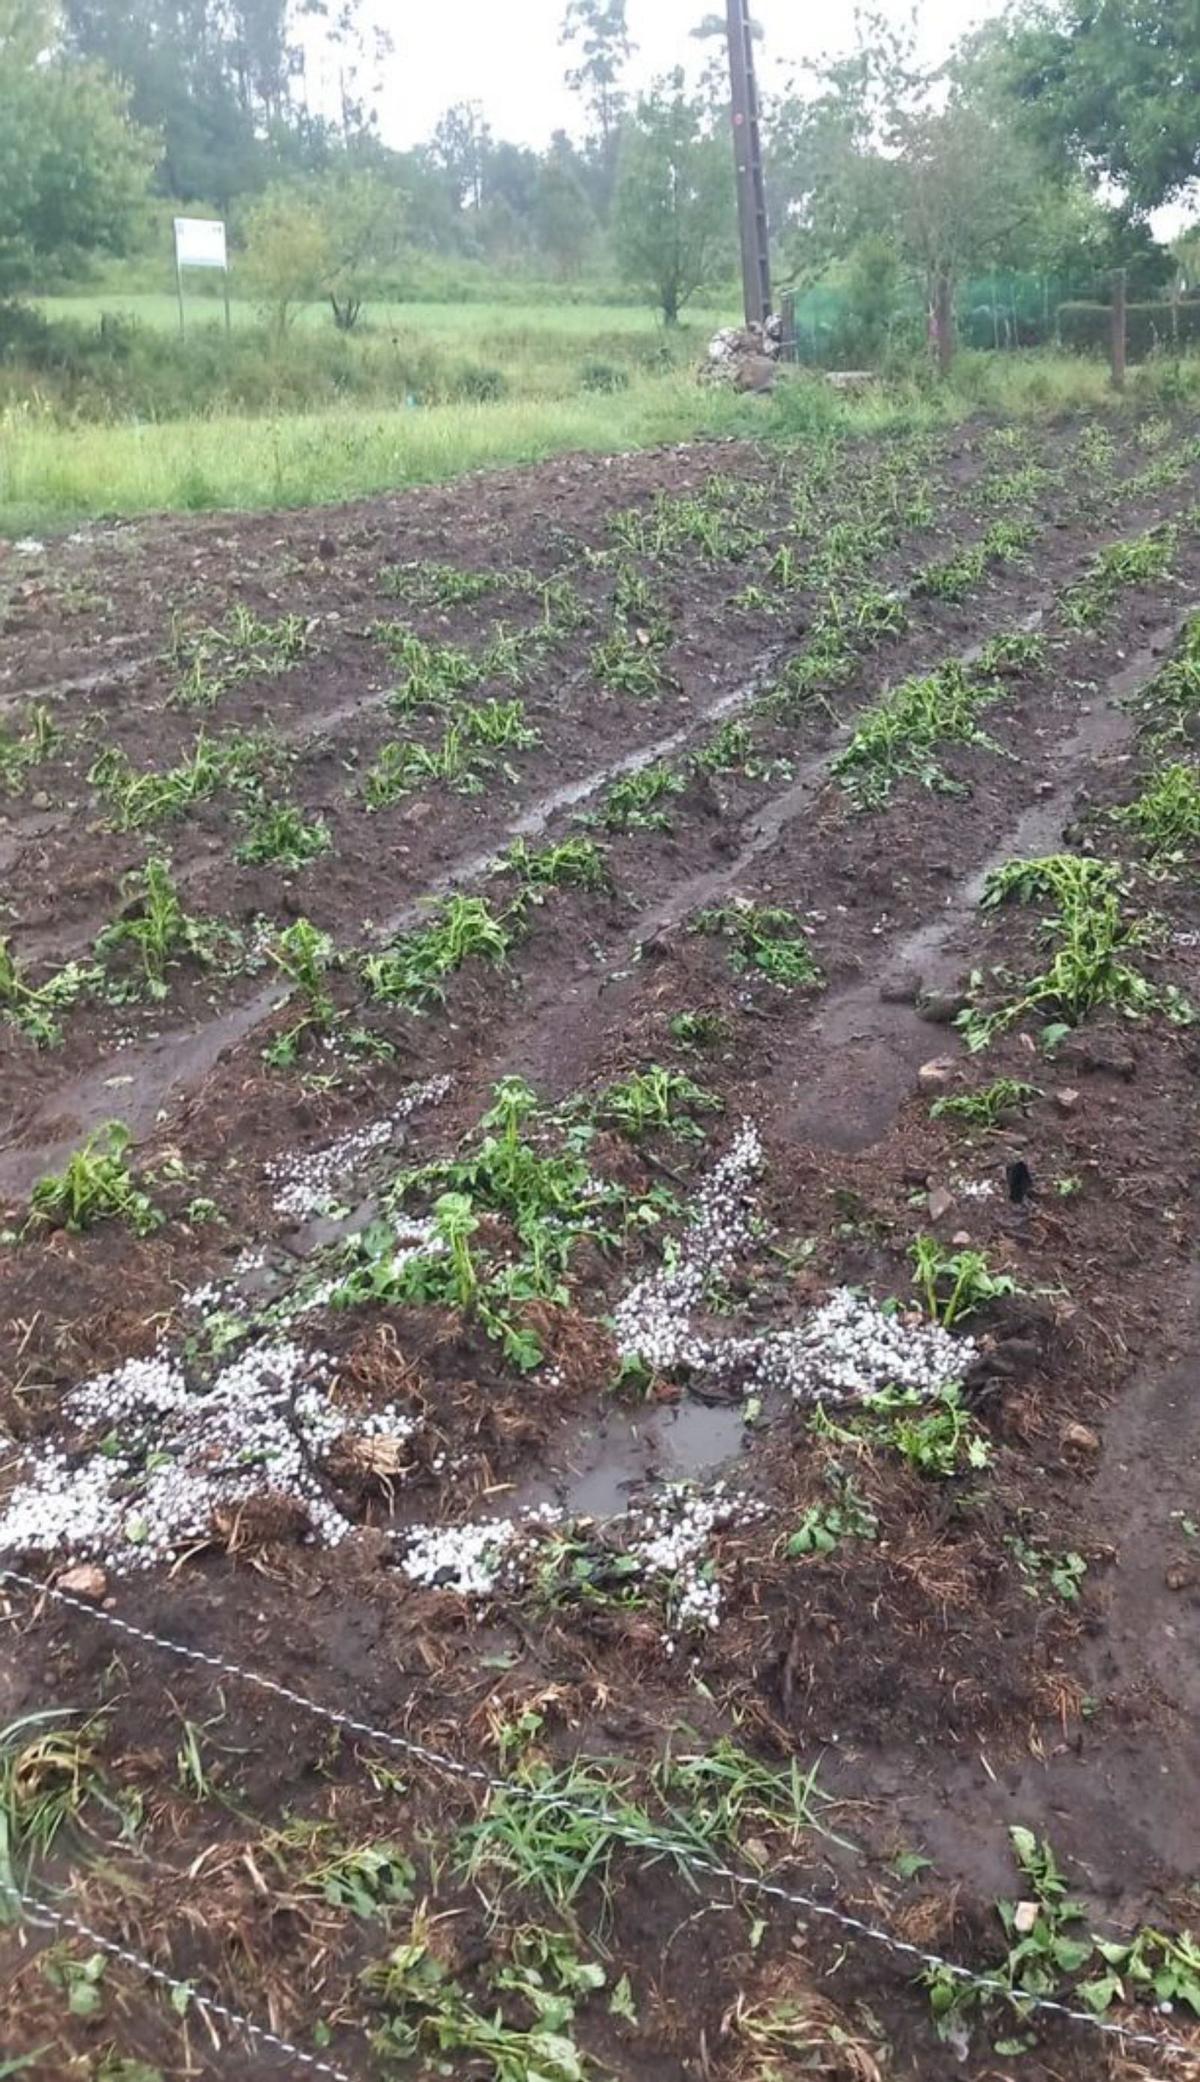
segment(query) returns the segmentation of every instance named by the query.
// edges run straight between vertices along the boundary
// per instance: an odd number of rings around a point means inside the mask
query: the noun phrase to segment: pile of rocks
[[[704,374],[730,382],[738,391],[766,393],[773,388],[778,372],[782,331],[780,318],[772,316],[760,324],[722,328],[713,337],[708,346]]]

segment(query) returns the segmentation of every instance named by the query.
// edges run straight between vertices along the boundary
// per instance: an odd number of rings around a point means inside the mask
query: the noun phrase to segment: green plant
[[[364,958],[362,974],[373,997],[419,1011],[444,1000],[444,980],[474,956],[497,966],[504,966],[523,913],[519,902],[500,915],[493,913],[484,898],[454,894],[442,904],[427,927],[401,936],[380,954]]]
[[[48,1854],[65,1828],[79,1821],[89,1800],[102,1791],[103,1782],[99,1763],[104,1724],[96,1719],[84,1720],[58,1709],[44,1709],[26,1714],[0,1729],[0,1923],[12,1922],[16,1912],[11,1897],[4,1893],[4,1883],[14,1889],[19,1883],[21,1870]]]
[[[397,686],[388,697],[389,707],[403,715],[419,707],[445,707],[486,678],[486,660],[455,645],[425,640],[404,623],[375,623],[368,633],[384,645],[401,676]]]
[[[28,1226],[82,1231],[105,1219],[119,1219],[142,1237],[161,1225],[163,1217],[144,1190],[138,1187],[133,1173],[124,1158],[132,1140],[128,1128],[116,1120],[94,1131],[70,1158],[62,1172],[46,1174],[36,1182],[31,1193]]]
[[[952,787],[934,754],[943,744],[964,743],[998,751],[995,741],[979,727],[978,710],[998,698],[997,682],[975,679],[960,661],[950,661],[928,674],[913,677],[888,690],[858,724],[850,740],[832,762],[831,772],[841,781],[861,809],[882,808],[900,777],[914,776],[927,788],[946,790]]]
[[[992,1448],[973,1415],[964,1405],[960,1386],[949,1382],[930,1400],[915,1389],[887,1389],[865,1398],[861,1413],[838,1423],[820,1409],[811,1421],[817,1434],[851,1446],[863,1441],[897,1451],[915,1472],[940,1480],[988,1467]]]
[[[153,998],[162,999],[167,995],[166,968],[185,956],[204,965],[213,961],[219,929],[214,922],[185,913],[173,880],[169,860],[151,856],[144,868],[126,877],[123,887],[123,915],[102,930],[95,946],[104,958],[127,947],[132,948],[141,966],[146,989]]]
[[[0,732],[0,786],[12,793],[18,791],[30,770],[53,756],[62,743],[62,733],[54,723],[50,710],[45,704],[32,703],[27,711],[23,735],[15,737]]]
[[[729,1038],[729,1023],[720,1013],[704,1011],[684,1011],[672,1017],[669,1023],[669,1033],[681,1046],[695,1050],[705,1050],[719,1046]]]
[[[1047,656],[1046,640],[1039,634],[1025,631],[1001,633],[987,640],[980,649],[977,661],[977,669],[986,678],[1020,673],[1038,669],[1045,664]]]
[[[835,1465],[825,1471],[826,1484],[834,1492],[834,1502],[827,1504],[814,1504],[807,1509],[795,1530],[784,1542],[784,1551],[789,1558],[799,1558],[832,1553],[843,1539],[854,1538],[874,1541],[879,1533],[877,1515],[852,1478]]]
[[[670,830],[670,819],[662,805],[666,800],[683,792],[685,784],[682,777],[662,762],[643,767],[615,782],[608,791],[600,810],[580,819],[587,824],[597,822],[610,832],[623,833],[635,830]]]
[[[644,630],[618,627],[593,648],[591,654],[592,669],[600,683],[614,691],[645,699],[654,699],[670,684],[662,662],[661,646],[655,643]]]
[[[1150,858],[1157,863],[1187,861],[1200,845],[1200,784],[1195,767],[1187,762],[1174,762],[1156,771],[1137,799],[1112,813],[1115,821],[1132,827],[1142,841]]]
[[[1009,1275],[992,1272],[983,1252],[965,1248],[950,1254],[935,1237],[923,1235],[916,1238],[909,1250],[914,1266],[914,1278],[930,1319],[946,1328],[996,1299],[1017,1293],[1017,1282]]]
[[[1007,902],[1030,903],[1049,900],[1056,908],[1043,922],[1043,935],[1053,950],[1047,968],[1019,986],[1016,996],[988,1014],[973,1006],[960,1016],[959,1024],[972,1050],[986,1046],[993,1036],[1033,1013],[1050,1016],[1046,1037],[1050,1041],[1100,1007],[1111,1007],[1135,1018],[1159,1009],[1181,1024],[1194,1015],[1176,991],[1158,989],[1125,957],[1146,945],[1150,930],[1144,921],[1127,919],[1122,910],[1120,872],[1114,863],[1086,856],[1064,854],[1007,863],[987,878],[980,904],[987,909]]]
[[[1001,1077],[973,1093],[942,1097],[931,1104],[930,1113],[932,1119],[947,1117],[963,1120],[971,1125],[990,1130],[1002,1125],[1008,1116],[1025,1111],[1032,1102],[1041,1095],[1038,1088],[1022,1081],[1007,1077]]]
[[[273,865],[288,873],[298,872],[330,849],[332,840],[328,825],[320,816],[309,822],[298,805],[257,799],[243,816],[247,834],[235,851],[235,860],[242,865]]]
[[[267,771],[281,764],[283,754],[277,742],[267,734],[230,731],[219,737],[210,737],[201,729],[188,759],[163,772],[135,773],[123,751],[113,746],[103,750],[89,770],[88,779],[113,805],[118,830],[138,829],[182,812],[225,786],[243,790],[260,786]]]
[[[1067,592],[1062,603],[1062,616],[1068,626],[1079,628],[1093,627],[1104,618],[1123,589],[1148,583],[1165,575],[1172,566],[1177,549],[1178,531],[1174,524],[1164,524],[1128,541],[1108,545],[1097,554],[1083,578]]]
[[[1144,1926],[1129,1943],[1093,1937],[1093,1943],[1107,1970],[1093,1978],[1077,1983],[1073,1993],[1097,2014],[1102,2014],[1115,2002],[1125,2002],[1138,1995],[1151,1999],[1163,2012],[1181,2003],[1200,2017],[1200,1946],[1189,1930],[1173,1936]]]
[[[38,1046],[55,1046],[63,1039],[59,1014],[68,1009],[99,979],[97,969],[73,962],[68,964],[38,985],[30,984],[22,967],[13,953],[9,939],[0,934],[0,1011],[9,1022]]]
[[[1051,1551],[1038,1548],[1015,1536],[1008,1542],[1023,1577],[1023,1587],[1034,1599],[1040,1595],[1042,1585],[1046,1583],[1064,1603],[1075,1603],[1079,1600],[1081,1582],[1088,1568],[1085,1559],[1075,1551]]]
[[[636,1072],[608,1086],[595,1100],[593,1110],[598,1119],[613,1124],[635,1141],[649,1133],[660,1131],[691,1139],[702,1139],[702,1132],[693,1114],[720,1111],[724,1102],[715,1094],[701,1088],[685,1075],[654,1064],[644,1072]]]
[[[486,2014],[468,1998],[435,1948],[425,1911],[415,1915],[408,1939],[362,1973],[363,1984],[388,2012],[385,2023],[373,2036],[373,2049],[384,2062],[420,2060],[423,2072],[447,2069],[446,2055],[460,2054],[470,2072],[492,2077],[494,2082],[584,2082],[590,2066],[570,2032],[578,1997],[604,1984],[604,1969],[579,1960],[566,1938],[541,1932],[535,1945],[527,1932],[515,1942],[511,1963],[491,1976],[496,1997],[520,2000],[533,2021],[519,2026],[506,2022],[502,1999]]]
[[[324,1853],[305,1870],[304,1883],[332,1908],[345,1909],[365,1920],[386,1915],[389,1909],[411,1903],[416,1875],[414,1865],[398,1845],[386,1841],[336,1847]]]
[[[738,973],[756,969],[781,988],[822,986],[824,979],[796,915],[784,908],[757,906],[743,899],[727,906],[705,910],[696,917],[694,931],[717,935],[731,941],[731,963]]]
[[[183,707],[211,707],[233,686],[256,674],[277,675],[298,662],[308,652],[313,624],[293,612],[273,621],[262,620],[242,603],[235,603],[223,625],[187,630],[176,617],[167,659],[179,670],[173,700]]]
[[[327,980],[330,971],[338,961],[332,938],[302,916],[268,941],[265,950],[268,957],[288,980],[301,998],[304,1009],[304,1025],[326,1030],[333,1025],[336,1015]]]
[[[611,871],[605,854],[592,840],[582,837],[572,837],[539,849],[531,847],[524,838],[514,841],[496,863],[496,872],[516,875],[524,891],[537,892],[553,887],[566,886],[605,892],[613,889]]]

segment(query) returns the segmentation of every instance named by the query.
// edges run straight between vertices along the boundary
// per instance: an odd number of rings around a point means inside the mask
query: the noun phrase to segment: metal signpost
[[[226,332],[231,330],[231,320],[226,228],[223,221],[175,217],[174,222],[174,238],[180,330],[182,335],[185,328],[185,312],[183,288],[183,270],[185,266],[221,269],[224,279],[224,303]]]
[[[746,324],[761,324],[770,316],[772,305],[767,212],[762,158],[759,105],[755,72],[749,0],[726,0],[731,84],[732,120]]]

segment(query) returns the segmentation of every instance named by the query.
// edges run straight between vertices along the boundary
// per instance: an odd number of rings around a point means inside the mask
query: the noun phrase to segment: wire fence
[[[922,1974],[937,1973],[974,1992],[1014,2004],[1022,2017],[1043,2015],[1084,2027],[1125,2048],[1152,2051],[1161,2059],[1187,2061],[1197,2073],[1198,2050],[1166,2033],[1148,2032],[1048,1996],[1024,1994],[993,1974],[983,1973],[923,1947],[847,1909],[772,1880],[764,1873],[743,1869],[605,1809],[564,1798],[562,1792],[503,1777],[483,1767],[335,1709],[263,1673],[152,1631],[22,1572],[0,1566],[0,1580],[82,1614],[92,1622],[183,1661],[202,1666],[260,1690],[344,1732],[385,1747],[409,1760],[507,1799],[568,1810],[575,1819],[602,1825],[611,1837],[642,1853],[669,1858],[697,1879],[716,1880],[737,1892],[769,1900],[823,1921],[900,1959]],[[210,1997],[198,1997],[192,1987],[31,1896],[41,1913],[163,1984],[188,1991],[192,1999],[256,2039],[301,2060],[311,2071],[354,2082],[343,2070],[306,2053]]]

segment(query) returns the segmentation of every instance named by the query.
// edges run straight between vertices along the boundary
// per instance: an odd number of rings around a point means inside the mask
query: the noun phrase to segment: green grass
[[[369,301],[364,310],[364,326],[376,331],[410,328],[477,353],[484,359],[503,359],[501,349],[512,340],[549,333],[593,349],[606,333],[653,339],[661,330],[655,314],[645,305],[612,305],[595,302],[528,304],[497,302]],[[33,298],[48,320],[68,319],[80,323],[97,323],[105,313],[118,313],[156,329],[177,332],[179,317],[176,294],[107,290],[94,294]],[[185,311],[187,327],[225,324],[220,296],[197,294],[189,284]],[[231,318],[235,327],[253,327],[262,324],[262,310],[257,300],[231,297]],[[687,327],[699,335],[731,320],[732,312],[694,308],[687,312]],[[322,300],[300,308],[293,324],[328,329],[332,323],[328,303]]]
[[[0,451],[0,534],[67,528],[84,519],[165,510],[257,509],[336,501],[413,484],[447,480],[472,469],[528,462],[574,450],[610,453],[707,435],[765,436],[799,440],[844,430],[869,435],[955,422],[981,409],[1034,420],[1067,409],[1098,409],[1110,402],[1103,368],[1063,355],[962,356],[951,385],[936,391],[924,379],[899,382],[862,399],[841,398],[818,378],[797,375],[768,400],[741,398],[720,387],[699,386],[686,374],[639,377],[625,391],[608,395],[541,396],[385,410],[352,407],[272,416],[223,414],[167,422],[63,425],[31,415],[6,428]],[[1154,373],[1138,370],[1127,394],[1131,407],[1153,390]],[[473,329],[481,324],[479,305],[460,314]]]

